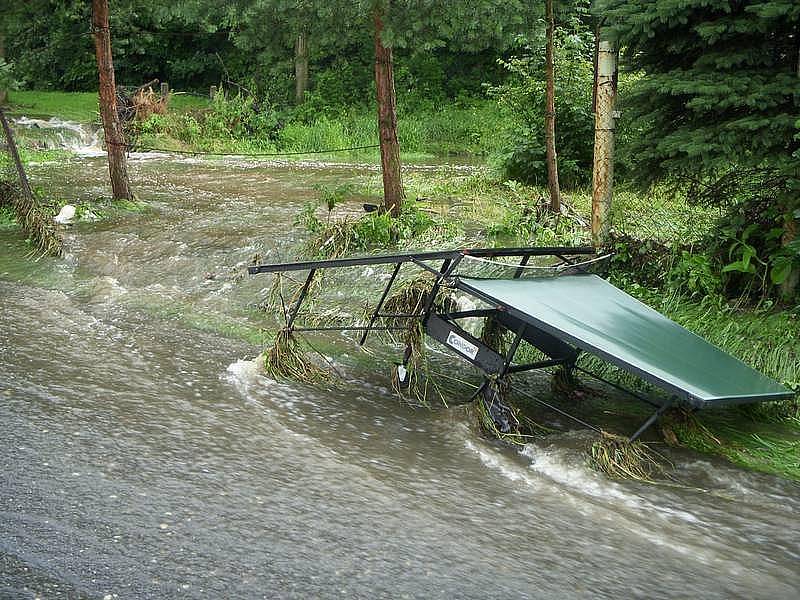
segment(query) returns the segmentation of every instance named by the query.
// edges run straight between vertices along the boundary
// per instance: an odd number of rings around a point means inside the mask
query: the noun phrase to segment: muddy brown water
[[[301,238],[293,217],[319,183],[336,184],[379,174],[356,166],[285,165],[134,157],[132,168],[138,194],[152,209],[70,229],[65,259],[28,262],[21,234],[5,228],[0,234],[0,598],[225,598],[282,597],[545,598],[608,597],[796,598],[800,584],[799,485],[689,453],[673,456],[682,486],[609,481],[587,468],[581,449],[592,436],[583,430],[557,434],[517,449],[491,443],[473,432],[462,409],[414,410],[398,402],[387,388],[383,361],[360,357],[348,341],[332,336],[324,340],[346,373],[346,385],[316,387],[273,381],[258,373],[253,359],[260,347],[248,336],[270,322],[252,306],[265,295],[268,277],[236,277],[255,252],[267,259],[288,257]],[[32,168],[32,180],[70,200],[106,194],[105,166],[101,158],[83,157]]]

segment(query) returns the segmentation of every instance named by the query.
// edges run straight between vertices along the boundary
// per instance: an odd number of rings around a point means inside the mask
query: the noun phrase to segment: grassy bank
[[[131,128],[139,145],[180,151],[258,153],[283,152],[320,152],[332,149],[370,146],[378,144],[375,110],[369,106],[315,112],[306,108],[275,110],[255,103],[249,98],[235,97],[225,101],[220,94],[214,101],[191,95],[177,93],[171,96],[167,113],[151,115]],[[503,140],[503,118],[496,104],[488,100],[474,99],[439,107],[428,107],[399,111],[398,126],[403,158],[410,161],[445,155],[487,156],[498,149]],[[8,98],[12,113],[38,117],[53,117],[82,122],[98,122],[97,94],[42,91],[16,91]],[[343,154],[350,158],[377,160],[379,155],[374,148]]]
[[[8,111],[14,114],[24,115],[29,117],[46,118],[55,117],[65,120],[90,123],[99,121],[98,93],[94,92],[72,92],[24,90],[10,92],[8,98]],[[208,100],[194,96],[181,94],[176,94],[171,97],[170,103],[174,111],[184,111],[201,109],[209,104]]]
[[[630,294],[758,370],[800,393],[800,307],[779,307],[771,303],[721,297],[713,284],[702,285],[701,279],[712,276],[701,259],[701,237],[713,229],[715,215],[692,206],[682,199],[657,188],[648,197],[624,192],[617,197],[618,224],[627,231],[609,273],[612,281]],[[425,172],[408,173],[405,181],[410,198],[424,198],[428,208],[453,227],[443,245],[567,245],[588,243],[590,199],[588,190],[566,194],[567,215],[553,216],[546,211],[546,190],[498,180],[486,171],[475,174],[441,176]],[[671,422],[670,431],[678,443],[700,452],[715,454],[741,466],[800,480],[800,404],[795,400],[700,412],[694,419]],[[380,182],[375,178],[365,178],[353,192],[363,196],[380,198]],[[605,373],[634,388],[647,389],[647,384],[629,375],[610,370]],[[652,238],[655,230],[660,235],[656,242],[633,247],[634,236]],[[694,242],[698,244],[695,255],[684,248]]]

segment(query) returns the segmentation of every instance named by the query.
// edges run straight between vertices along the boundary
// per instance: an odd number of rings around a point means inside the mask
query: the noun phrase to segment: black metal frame
[[[479,258],[521,257],[525,262],[520,264],[523,268],[531,256],[553,256],[562,260],[566,264],[574,264],[565,257],[580,255],[596,255],[595,249],[591,247],[516,247],[514,248],[481,248],[461,249],[412,253],[403,253],[387,255],[372,255],[357,257],[284,263],[253,265],[248,267],[249,274],[267,273],[329,268],[412,262],[435,261],[435,260],[452,261],[459,257],[470,256]]]
[[[482,394],[487,408],[501,431],[514,419],[513,413],[500,402],[498,390],[504,387],[512,388],[507,378],[512,374],[559,366],[574,370],[580,350],[571,339],[566,340],[544,324],[530,322],[529,318],[510,306],[500,305],[455,275],[461,261],[466,257],[487,258],[520,257],[513,278],[520,278],[532,257],[552,256],[560,261],[557,265],[581,271],[581,266],[569,258],[579,256],[597,256],[592,247],[528,247],[511,248],[468,249],[346,258],[249,266],[248,273],[253,274],[309,270],[308,275],[297,298],[286,314],[288,330],[299,332],[330,331],[360,331],[359,345],[363,345],[371,331],[400,331],[407,327],[391,327],[375,324],[381,318],[420,319],[425,333],[483,372],[486,376],[476,395]],[[391,264],[394,268],[366,325],[306,327],[295,327],[295,321],[317,271],[321,269],[374,265]],[[406,262],[431,273],[435,279],[425,305],[418,314],[386,314],[381,311],[402,267]],[[457,321],[471,317],[492,317],[505,329],[514,333],[514,339],[506,354],[502,355],[462,328]],[[442,285],[448,285],[487,303],[494,308],[465,311],[439,312],[435,310],[435,299]],[[540,350],[548,359],[526,364],[513,364],[517,349],[523,340]],[[629,439],[634,440],[653,424],[674,401],[659,405],[620,386],[615,386],[658,408]],[[597,428],[559,408],[528,395],[532,399],[581,424],[596,430]],[[403,359],[403,366],[407,366],[411,352],[407,346]],[[427,263],[441,261],[439,269]]]

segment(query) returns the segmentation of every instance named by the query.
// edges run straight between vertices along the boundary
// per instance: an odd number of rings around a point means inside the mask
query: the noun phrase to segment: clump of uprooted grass
[[[485,436],[515,445],[523,446],[540,436],[553,434],[556,430],[535,421],[523,411],[507,400],[507,390],[501,392],[503,396],[502,403],[510,410],[512,419],[512,430],[505,432],[501,431],[496,424],[483,397],[476,397],[471,404],[470,410],[478,431]]]
[[[631,441],[626,437],[603,431],[599,439],[592,443],[588,452],[589,464],[596,470],[614,479],[629,479],[647,482],[654,482],[655,478],[666,474],[664,463],[664,457],[639,440]]]
[[[303,250],[303,254],[317,259],[328,259],[341,257],[364,248],[359,239],[357,227],[352,220],[334,220],[327,223],[310,238],[306,243]]]
[[[33,254],[59,256],[63,248],[63,240],[54,221],[55,212],[52,207],[43,204],[36,200],[33,195],[28,196],[8,180],[2,180],[0,184],[0,205],[7,204],[14,208],[17,216],[17,223],[28,236],[35,247]]]
[[[272,344],[263,354],[265,371],[268,376],[278,379],[289,379],[303,383],[315,383],[328,380],[331,376],[328,370],[322,368],[308,357],[310,348],[304,348],[293,332],[285,328],[277,332]]]
[[[387,314],[410,315],[420,315],[427,304],[435,282],[435,278],[432,273],[424,272],[418,276],[397,286],[396,291],[387,298],[383,306],[383,312]],[[434,310],[443,310],[452,303],[452,292],[447,288],[441,285],[434,300]],[[399,318],[391,318],[390,320],[393,326],[401,326],[409,321]]]
[[[404,363],[409,373],[408,385],[401,387],[398,381],[393,381],[396,392],[411,404],[429,406],[429,398],[433,394],[446,405],[446,399],[431,370],[427,359],[423,327],[420,319],[412,315],[422,315],[427,304],[435,283],[435,277],[430,273],[425,272],[399,285],[394,293],[385,300],[382,310],[383,314],[412,316],[386,316],[384,326],[402,328],[405,332],[401,341],[406,345]],[[440,287],[432,305],[436,311],[444,310],[453,302],[452,293],[448,288]]]
[[[480,432],[487,436],[518,445],[523,445],[530,441],[531,436],[523,433],[518,424],[510,431],[504,432],[499,429],[493,419],[485,402],[483,397],[479,396],[472,403],[472,412]],[[518,416],[518,411],[513,408],[510,408],[516,419]]]
[[[563,397],[572,398],[576,396],[581,397],[583,394],[584,387],[581,381],[575,374],[573,369],[560,366],[553,373],[551,380],[551,389],[553,393]]]
[[[285,273],[274,273],[266,298],[258,305],[258,309],[268,313],[280,312],[280,317],[285,318],[296,307],[296,303],[300,300],[300,296],[305,282],[297,279]],[[322,287],[323,273],[316,271],[307,289],[304,300],[309,306],[313,306],[313,300]]]
[[[663,439],[668,445],[676,447],[684,445],[684,441],[691,441],[691,446],[699,450],[712,453],[717,452],[722,444],[721,440],[710,431],[706,426],[701,423],[695,414],[681,407],[673,407],[665,412],[658,421]]]

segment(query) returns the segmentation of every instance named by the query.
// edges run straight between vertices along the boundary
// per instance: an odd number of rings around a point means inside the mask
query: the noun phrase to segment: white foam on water
[[[472,452],[476,453],[483,464],[490,469],[499,473],[511,481],[516,482],[522,482],[532,488],[539,487],[539,482],[526,471],[504,457],[500,454],[478,446],[468,439],[465,442],[465,447]]]
[[[243,392],[246,393],[250,386],[256,383],[261,376],[261,369],[259,359],[247,360],[239,359],[229,365],[226,370],[225,379],[234,385]]]
[[[688,524],[702,526],[704,522],[693,513],[678,507],[654,503],[636,491],[632,486],[613,481],[589,468],[580,452],[570,448],[543,448],[534,444],[527,444],[519,453],[531,461],[528,467],[517,464],[490,448],[482,448],[469,439],[464,444],[468,450],[477,454],[482,463],[488,468],[515,482],[521,482],[531,490],[541,490],[544,486],[551,492],[563,497],[582,513],[594,514],[599,510],[609,510],[616,513],[621,506],[629,513],[632,527],[639,528],[638,516],[646,514],[650,518],[657,518],[663,522]],[[682,553],[694,551],[679,545],[674,548]],[[653,537],[659,537],[659,544],[669,544],[654,532]]]
[[[575,452],[564,449],[549,448],[545,449],[532,444],[527,444],[520,453],[531,460],[530,468],[556,483],[582,495],[620,503],[627,507],[637,511],[646,510],[668,521],[676,519],[686,523],[703,525],[704,521],[692,512],[663,504],[655,504],[644,496],[636,493],[629,485],[614,481],[601,474],[594,471],[586,464],[584,458]]]
[[[114,302],[129,292],[116,278],[109,276],[103,276],[98,278],[93,282],[91,290],[92,293],[91,302],[106,303]]]
[[[83,157],[104,156],[105,152],[101,145],[100,137],[101,133],[99,129],[90,127],[79,122],[63,120],[53,116],[50,120],[31,118],[22,116],[14,119],[13,124],[18,127],[33,129],[50,130],[54,132],[59,148],[63,148]]]

